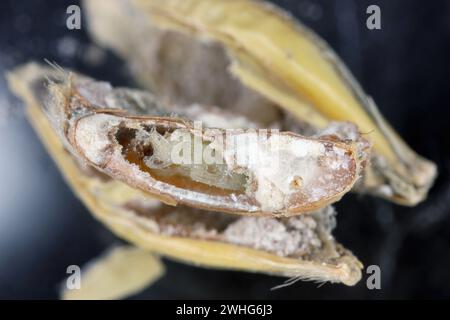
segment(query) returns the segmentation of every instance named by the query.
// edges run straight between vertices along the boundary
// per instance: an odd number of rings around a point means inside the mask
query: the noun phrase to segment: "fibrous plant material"
[[[121,299],[137,293],[143,290],[161,277],[164,272],[164,267],[159,258],[148,251],[132,246],[117,246],[110,249],[103,255],[83,266],[81,276],[79,288],[68,288],[67,283],[72,279],[67,279],[62,286],[61,297],[64,300],[102,300]]]
[[[258,124],[266,125],[280,120],[280,114],[273,110],[278,108],[314,131],[321,131],[333,121],[352,121],[373,142],[372,164],[356,190],[381,196],[401,204],[414,205],[425,199],[436,175],[436,166],[410,149],[383,117],[372,99],[366,95],[346,67],[327,44],[311,31],[274,6],[262,1],[240,0],[221,1],[217,0],[171,0],[167,1],[149,0],[84,1],[91,33],[98,42],[118,52],[128,63],[136,78],[144,87],[152,89],[158,97],[176,103],[196,103],[209,104],[242,112]],[[116,24],[119,18],[124,24]]]
[[[194,207],[231,213],[288,216],[318,210],[339,199],[350,190],[360,176],[368,158],[369,144],[357,134],[350,139],[341,140],[338,135],[329,134],[316,138],[307,138],[293,133],[270,130],[199,128],[189,119],[161,116],[171,107],[165,107],[148,93],[123,89],[114,89],[107,83],[99,82],[73,74],[62,74],[49,82],[46,112],[70,152],[82,161],[111,177],[123,181],[131,186],[142,190],[171,205],[182,204]],[[39,83],[49,77],[49,72],[35,67],[34,80]]]
[[[335,242],[331,232],[335,225],[334,210],[328,206],[312,213],[288,218],[262,217],[251,217],[204,211],[183,206],[167,206],[152,198],[143,191],[132,187],[101,172],[82,157],[78,157],[65,133],[71,127],[57,119],[66,119],[65,113],[54,112],[55,93],[53,87],[62,76],[57,71],[31,64],[23,67],[8,75],[8,80],[13,91],[26,102],[28,117],[66,179],[74,191],[93,214],[119,236],[144,249],[190,263],[209,267],[226,268],[281,275],[297,279],[306,279],[320,281],[341,282],[348,285],[354,285],[361,277],[361,263],[347,250]],[[76,77],[85,84],[90,83],[94,89],[91,93],[100,93],[99,88],[108,86],[80,76]],[[128,104],[138,107],[142,99],[125,99],[121,90],[120,105]],[[125,259],[118,259],[107,270],[121,270],[120,260],[125,265],[129,262]],[[107,109],[102,116],[123,114],[118,110]],[[94,96],[102,101],[110,99],[101,94],[89,96],[95,100]],[[103,279],[93,276],[94,283]],[[93,144],[99,143],[98,139],[92,139]],[[62,83],[67,84],[63,73]],[[100,268],[104,265],[101,259]],[[83,107],[79,111],[83,114]]]

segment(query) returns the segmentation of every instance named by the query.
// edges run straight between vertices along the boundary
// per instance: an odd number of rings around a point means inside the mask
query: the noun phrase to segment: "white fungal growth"
[[[323,142],[311,140],[280,134],[272,135],[266,139],[260,139],[254,131],[235,136],[235,140],[246,141],[246,143],[235,142],[236,148],[227,148],[225,158],[230,167],[233,164],[246,167],[250,173],[256,188],[248,185],[247,194],[254,196],[263,211],[274,212],[288,207],[292,195],[298,193],[309,201],[316,201],[339,190],[343,185],[338,173],[343,170],[347,170],[351,158],[346,156],[344,150],[337,148],[332,148],[328,151]]]
[[[145,206],[145,199],[141,201],[133,201],[127,209],[132,209],[139,221],[147,227],[149,221],[153,222],[159,227],[150,229],[160,234],[171,236],[179,236],[200,239],[220,241],[264,251],[285,257],[305,258],[315,254],[323,249],[326,241],[328,246],[332,245],[334,239],[331,233],[336,226],[335,211],[333,207],[329,206],[309,214],[286,218],[236,216],[213,212],[204,212],[194,209],[183,207],[174,208],[162,206],[158,208]],[[332,247],[328,247],[328,253],[333,257],[335,253]]]
[[[323,233],[331,237],[330,233],[335,225],[335,212],[331,207],[327,207],[312,214],[302,215],[285,219],[280,219],[264,217],[243,217],[230,224],[225,230],[223,234],[224,240],[228,242],[274,253],[280,256],[295,256],[299,257],[312,253],[323,246],[321,237]]]
[[[78,122],[75,133],[75,137],[76,143],[81,149],[88,160],[97,165],[102,165],[109,155],[106,151],[111,144],[111,139],[107,136],[110,129],[118,125],[120,121],[114,116],[103,114],[97,114],[99,115],[85,117]]]

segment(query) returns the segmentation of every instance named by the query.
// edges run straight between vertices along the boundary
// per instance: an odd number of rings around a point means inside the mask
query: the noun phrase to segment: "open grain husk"
[[[351,189],[361,175],[369,157],[370,145],[356,133],[354,137],[342,139],[337,135],[329,134],[315,138],[304,137],[293,133],[268,130],[207,128],[198,128],[190,119],[155,115],[167,109],[150,95],[139,91],[112,88],[108,83],[100,82],[72,73],[63,72],[53,77],[54,71],[34,65],[30,65],[16,73],[33,74],[30,87],[50,79],[44,100],[46,113],[69,151],[81,161],[114,179],[120,180],[153,196],[170,205],[181,204],[203,209],[237,214],[290,216],[317,210],[337,201]]]
[[[304,126],[296,126],[301,134],[305,126],[309,129],[320,131],[332,121],[349,121],[358,125],[360,131],[366,133],[373,145],[372,164],[357,187],[356,191],[377,195],[403,205],[414,205],[424,200],[437,174],[436,165],[415,153],[402,139],[381,115],[373,99],[364,92],[351,73],[334,52],[320,37],[277,7],[264,1],[238,0],[225,1],[213,0],[171,0],[167,1],[149,0],[84,1],[91,34],[97,42],[115,51],[125,59],[136,79],[143,87],[153,89],[163,98],[172,102],[191,103],[197,102],[237,110],[248,116],[264,126],[281,118],[273,109],[278,108]]]
[[[73,155],[70,150],[71,146],[60,134],[59,128],[54,125],[45,105],[51,94],[48,87],[48,79],[36,81],[36,77],[42,69],[36,65],[30,64],[9,74],[8,79],[11,88],[26,104],[28,118],[69,185],[94,216],[120,237],[144,249],[178,260],[200,266],[258,272],[283,276],[295,279],[304,279],[322,282],[327,281],[353,285],[360,280],[362,265],[351,253],[336,242],[331,234],[334,224],[334,210],[329,206],[312,213],[289,218],[252,217],[202,211],[184,206],[173,207],[165,205],[150,197],[143,191],[129,186],[102,173],[89,164]],[[273,233],[274,225],[278,231],[273,234],[267,233],[267,226]],[[281,234],[284,245],[278,246]],[[243,233],[246,237],[238,237]]]

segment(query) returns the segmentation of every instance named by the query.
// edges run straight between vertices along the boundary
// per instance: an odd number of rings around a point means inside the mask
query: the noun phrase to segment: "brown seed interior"
[[[245,193],[246,187],[245,179],[243,176],[243,183],[236,188],[236,185],[227,185],[226,182],[221,184],[222,188],[214,184],[215,182],[211,180],[209,184],[193,180],[186,170],[177,170],[183,167],[189,169],[189,165],[178,165],[172,164],[166,168],[160,169],[150,168],[146,163],[144,159],[153,155],[154,149],[151,141],[147,141],[137,138],[138,129],[132,129],[125,127],[120,127],[116,134],[116,140],[122,147],[122,154],[128,162],[135,164],[143,171],[151,175],[154,179],[174,186],[180,188],[207,194],[219,196],[224,196],[239,195]],[[154,130],[163,136],[171,133],[170,129],[163,127],[148,127],[140,129],[148,131]],[[224,180],[218,173],[217,178],[223,182]],[[208,171],[212,167],[214,171],[214,165],[209,165]]]

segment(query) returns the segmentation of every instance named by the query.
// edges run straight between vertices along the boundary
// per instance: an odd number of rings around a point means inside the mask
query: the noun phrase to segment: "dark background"
[[[382,271],[382,290],[366,289],[366,277],[355,287],[327,284],[320,286],[307,282],[299,282],[290,287],[274,291],[269,289],[285,279],[256,274],[201,269],[165,260],[168,270],[164,277],[136,298],[344,298],[362,299],[399,298],[450,298],[450,144],[449,104],[450,98],[450,1],[393,0],[377,1],[340,0],[336,1],[307,1],[285,0],[276,2],[311,27],[330,43],[377,102],[383,114],[418,153],[438,163],[440,175],[427,201],[414,208],[401,207],[369,196],[347,195],[338,205],[338,227],[335,232],[337,239],[354,252],[365,265],[378,264]],[[120,242],[107,229],[94,220],[69,189],[24,117],[22,104],[8,92],[4,78],[0,77],[0,298],[57,298],[58,285],[66,275],[66,267],[71,264],[82,265],[100,253],[113,242]],[[82,19],[82,30],[70,31],[65,27],[66,8],[77,1],[9,1],[0,1],[0,74],[23,62],[47,59],[117,85],[133,85],[120,59],[110,52],[97,47],[89,38]],[[366,28],[366,7],[374,3],[381,7],[382,29],[371,31]]]

